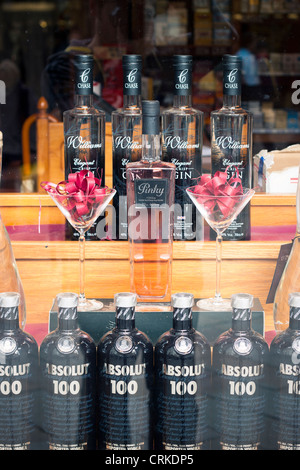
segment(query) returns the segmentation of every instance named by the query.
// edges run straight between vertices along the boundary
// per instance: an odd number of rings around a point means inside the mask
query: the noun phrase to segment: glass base
[[[211,298],[207,299],[202,299],[197,302],[197,306],[201,309],[207,311],[229,311],[232,309],[231,304],[231,300],[229,299],[217,298]]]
[[[100,301],[93,299],[85,299],[81,301],[79,301],[78,307],[78,311],[86,311],[84,312],[93,311],[97,311],[102,309],[103,307],[103,303]]]

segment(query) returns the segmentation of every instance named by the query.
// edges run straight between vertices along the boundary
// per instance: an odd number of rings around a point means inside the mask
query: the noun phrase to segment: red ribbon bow
[[[106,188],[101,186],[101,180],[95,177],[91,171],[87,170],[82,170],[78,172],[69,174],[67,181],[60,182],[56,186],[50,183],[41,183],[41,185],[47,192],[56,196],[65,196],[65,200],[60,201],[68,211],[74,210],[78,217],[84,216],[90,212],[92,206],[96,203],[101,203],[106,193]]]
[[[239,196],[243,194],[243,189],[241,179],[239,176],[232,177],[227,181],[227,169],[223,172],[219,171],[215,173],[214,177],[205,174],[200,177],[199,182],[194,188],[194,192],[197,196],[197,200],[206,207],[207,211],[212,212],[215,208],[220,210],[225,218],[229,215],[236,203],[236,196]]]

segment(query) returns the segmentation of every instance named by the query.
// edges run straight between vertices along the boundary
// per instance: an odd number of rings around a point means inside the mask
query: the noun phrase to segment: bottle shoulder
[[[130,107],[128,108],[119,108],[113,111],[111,114],[112,119],[115,118],[121,118],[119,117],[125,116],[129,117],[131,116],[136,117],[140,117],[142,116],[142,112],[141,108],[135,107]]]
[[[279,353],[283,352],[283,351],[291,348],[293,343],[296,339],[300,340],[300,331],[298,330],[293,330],[289,328],[287,328],[287,329],[281,332],[277,333],[275,337],[273,339],[270,345],[270,349],[271,353]]]
[[[231,117],[239,116],[252,118],[253,117],[252,113],[240,107],[223,107],[219,109],[212,111],[210,115],[212,119],[216,119],[223,116],[233,116]]]
[[[165,170],[176,171],[176,165],[170,162],[166,162],[161,160],[149,161],[145,159],[142,159],[136,162],[131,162],[126,165],[126,171],[130,172],[135,170],[148,169],[146,170],[153,169],[161,169]]]
[[[162,118],[170,116],[180,115],[181,116],[190,116],[188,115],[197,116],[202,116],[204,113],[200,110],[197,109],[193,107],[170,107],[162,112]]]
[[[92,106],[88,107],[75,107],[71,109],[67,110],[63,112],[63,120],[65,121],[70,118],[75,118],[92,116],[94,117],[105,118],[105,113],[102,109],[94,107],[95,106]]]
[[[213,352],[219,354],[223,354],[227,351],[231,351],[236,341],[243,338],[250,342],[252,348],[258,350],[256,351],[262,354],[267,354],[269,351],[269,347],[266,341],[261,334],[253,330],[250,330],[246,332],[237,332],[231,329],[220,335],[214,343],[213,346]]]
[[[9,338],[13,339],[16,343],[18,348],[21,348],[34,349],[38,350],[38,346],[37,342],[33,336],[26,332],[20,329],[16,330],[12,330],[6,331],[0,333],[0,340],[4,338]]]

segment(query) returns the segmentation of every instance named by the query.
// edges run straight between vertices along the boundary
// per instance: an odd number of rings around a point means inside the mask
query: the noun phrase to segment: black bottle
[[[78,295],[71,293],[64,293],[57,296],[58,312],[58,328],[47,336],[43,341],[40,348],[40,359],[43,417],[43,429],[46,435],[45,439],[47,450],[95,450],[96,442],[95,397],[96,389],[96,346],[92,339],[78,328],[77,308],[78,302]]]
[[[270,358],[271,370],[270,370],[272,389],[272,407],[271,411],[272,423],[272,448],[278,450],[300,450],[300,358],[300,293],[291,293],[289,296],[290,313],[289,326],[286,330],[277,334],[270,346]]]
[[[179,293],[172,296],[173,316],[173,328],[161,336],[155,347],[155,409],[156,413],[155,434],[155,448],[166,450],[200,450],[209,448],[208,407],[208,399],[211,375],[211,351],[209,343],[204,336],[192,327],[192,307],[194,303],[193,295],[185,293]]]
[[[116,327],[102,338],[98,345],[98,379],[99,449],[128,450],[151,450],[153,446],[152,425],[151,419],[152,413],[153,359],[153,345],[145,334],[135,328],[135,317],[136,295],[131,293],[121,293],[115,295],[116,318]]]
[[[258,450],[264,447],[265,408],[266,400],[266,378],[268,362],[269,348],[263,337],[251,328],[253,297],[248,294],[237,294],[232,297],[232,328],[218,337],[213,347],[212,381],[213,393],[213,422],[214,438],[213,449],[218,450]]]
[[[117,240],[127,240],[128,235],[127,216],[127,210],[126,167],[127,164],[141,159],[142,153],[142,116],[141,93],[141,80],[142,58],[140,55],[124,55],[122,59],[123,71],[123,108],[115,111],[111,114],[112,124],[113,162],[113,188],[117,191],[112,201],[115,211],[115,235]]]
[[[34,418],[35,408],[37,399],[38,346],[34,338],[20,329],[19,324],[19,307],[20,297],[18,293],[0,293],[0,450],[34,450],[34,438],[36,430],[36,423]]]

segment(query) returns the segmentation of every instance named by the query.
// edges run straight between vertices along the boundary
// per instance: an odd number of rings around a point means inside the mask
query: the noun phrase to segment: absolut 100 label
[[[292,346],[292,350],[291,363],[286,362],[286,360],[282,360],[279,365],[276,375],[277,379],[277,390],[274,397],[274,410],[276,410],[276,416],[277,418],[274,423],[277,439],[277,450],[300,450],[300,419],[299,415],[300,395],[300,372],[298,343],[299,339],[297,339],[296,349],[293,343]]]
[[[106,449],[133,450],[141,450],[149,448],[149,436],[151,435],[150,422],[150,393],[149,389],[147,363],[121,364],[104,363],[101,373],[100,386],[100,431]]]
[[[163,363],[157,377],[158,386],[156,396],[156,405],[158,417],[157,426],[157,431],[161,436],[162,445],[165,450],[199,450],[203,448],[203,444],[206,439],[207,425],[207,408],[208,404],[207,389],[207,373],[205,363],[193,364],[187,363],[183,365],[167,363]],[[189,343],[185,343],[186,349],[180,354],[189,354]]]
[[[33,431],[33,413],[34,401],[32,375],[32,366],[30,362],[18,364],[0,364],[0,450],[29,450],[31,443],[31,435]]]
[[[90,363],[74,364],[62,364],[47,363],[44,370],[45,390],[43,402],[44,410],[44,422],[45,430],[48,435],[49,445],[49,450],[88,450],[89,433],[93,432],[94,425],[93,392],[95,385],[92,379],[93,376]]]
[[[218,377],[216,389],[216,424],[220,431],[221,439],[220,443],[223,450],[255,450],[259,447],[263,429],[264,411],[264,395],[262,387],[262,381],[264,378],[264,364],[249,364],[242,365],[222,364]],[[236,345],[236,349],[242,347],[240,354],[249,354],[251,350],[245,351],[245,343],[242,345]]]

